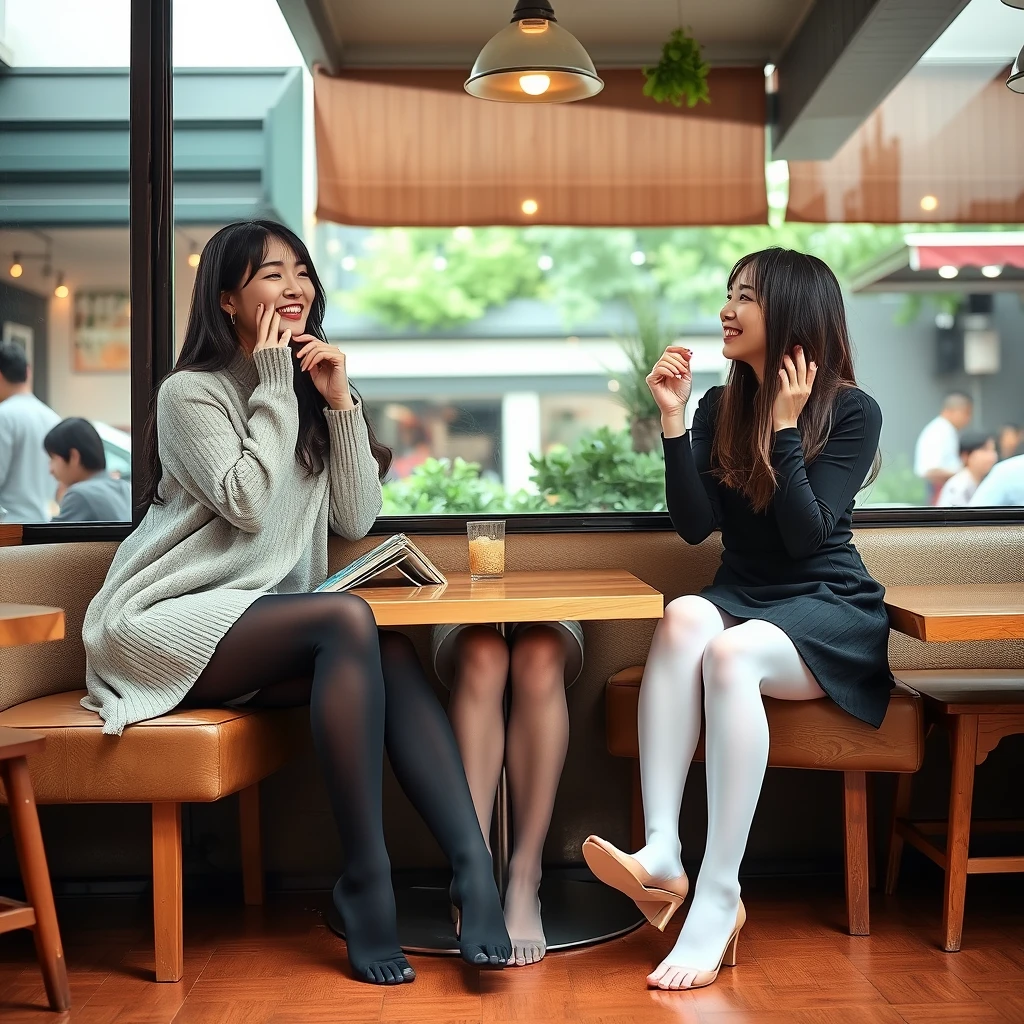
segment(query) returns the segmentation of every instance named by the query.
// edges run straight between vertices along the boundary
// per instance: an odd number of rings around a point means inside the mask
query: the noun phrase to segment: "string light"
[[[20,260],[19,254],[15,253],[13,257],[13,261],[9,270],[11,278],[20,278],[24,272],[24,268]]]
[[[549,254],[545,253],[538,257],[537,264],[539,269],[543,272],[548,272],[553,268],[554,262],[553,258]]]
[[[630,257],[631,263],[635,266],[639,267],[646,263],[646,257],[644,252],[637,250],[632,253]]]
[[[928,194],[922,197],[920,204],[921,209],[926,212],[933,212],[938,208],[939,202],[936,196]]]
[[[200,254],[197,252],[191,252],[187,259],[188,265],[193,269],[198,268],[201,258]]]
[[[940,277],[947,280],[956,278],[959,272],[957,267],[950,265],[945,265],[938,268],[938,273]]]
[[[533,216],[539,211],[539,203],[533,198],[524,199],[521,205],[522,213],[528,216]]]
[[[69,290],[68,286],[64,284],[64,277],[63,273],[59,273],[57,279],[57,283],[54,292],[54,296],[59,299],[66,299],[69,295]]]

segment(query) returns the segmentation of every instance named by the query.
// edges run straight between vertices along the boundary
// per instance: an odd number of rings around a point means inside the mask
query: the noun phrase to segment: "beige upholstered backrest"
[[[80,635],[85,609],[102,582],[117,546],[112,542],[0,547],[0,601],[57,605],[67,612],[67,639],[26,648],[0,649],[0,710],[34,697],[83,687],[85,660]],[[1002,527],[859,529],[856,543],[870,571],[884,584],[920,584],[936,582],[1020,582],[1024,587],[1024,525]],[[628,569],[671,598],[698,591],[712,579],[721,552],[717,536],[692,549],[670,532],[509,535],[508,569],[531,569],[616,566]],[[574,701],[584,701],[589,690],[596,709],[605,681],[612,672],[645,661],[654,622],[587,623],[587,661],[581,683],[571,690]],[[893,668],[964,667],[1024,667],[1024,642],[925,644],[894,634],[889,647]],[[467,554],[465,536],[430,536],[416,539],[443,570],[465,570]],[[337,568],[376,541],[372,538],[353,544],[333,538],[330,549],[331,566]]]

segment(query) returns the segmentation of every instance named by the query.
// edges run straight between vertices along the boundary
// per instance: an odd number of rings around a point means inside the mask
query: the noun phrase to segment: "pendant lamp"
[[[1001,0],[1006,6],[1018,9],[1024,9],[1024,0]]]
[[[518,0],[509,26],[498,32],[483,47],[465,84],[465,90],[473,97],[503,102],[538,103],[556,103],[576,101],[597,95],[605,86],[586,50],[572,34],[557,24],[553,8],[548,0]]]
[[[1006,84],[1009,89],[1018,93],[1024,93],[1024,48],[1022,48],[1013,64],[1008,78]]]

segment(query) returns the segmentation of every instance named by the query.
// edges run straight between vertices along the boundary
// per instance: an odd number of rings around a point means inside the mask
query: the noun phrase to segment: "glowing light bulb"
[[[987,278],[998,278],[1002,272],[1002,266],[998,265],[986,265],[981,268],[981,273]]]
[[[433,258],[433,267],[435,271],[442,272],[447,268],[448,262],[445,256],[439,254]]]
[[[519,84],[522,90],[529,95],[534,96],[540,96],[544,94],[549,90],[551,83],[550,75],[539,73],[521,75],[519,79]]]
[[[936,196],[932,195],[924,195],[920,201],[920,206],[923,211],[928,212],[932,212],[938,208],[939,202]]]
[[[16,259],[15,260],[10,267],[9,273],[12,278],[17,278],[21,277],[24,271],[23,265]]]
[[[548,254],[542,254],[537,261],[538,268],[544,272],[550,271],[553,268],[554,262],[553,258]]]
[[[946,265],[939,268],[938,271],[939,276],[945,279],[955,279],[958,275],[958,268],[951,265]]]
[[[189,254],[187,261],[188,265],[193,269],[198,268],[201,258],[199,253],[194,252]]]
[[[341,263],[342,269],[347,272],[351,272],[355,270],[357,263],[356,258],[350,254],[343,257]]]
[[[632,253],[630,257],[631,262],[633,265],[638,267],[644,265],[646,261],[646,257],[644,252],[637,250]]]
[[[520,206],[523,213],[528,216],[533,216],[539,211],[539,205],[535,199],[525,199]]]
[[[59,283],[54,290],[54,296],[59,299],[66,299],[69,294],[69,287],[62,283]]]
[[[620,385],[618,381],[614,379],[610,379],[607,383],[607,387],[609,391],[613,393],[617,393],[620,389]]]

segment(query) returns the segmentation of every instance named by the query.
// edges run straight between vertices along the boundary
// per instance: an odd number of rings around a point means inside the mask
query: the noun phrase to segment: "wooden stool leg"
[[[904,844],[903,836],[898,832],[897,823],[909,817],[913,777],[909,772],[897,775],[897,784],[890,821],[888,858],[885,888],[886,895],[894,894],[898,880]]]
[[[845,876],[849,931],[851,935],[869,935],[869,888],[866,771],[845,771],[844,776],[845,849]]]
[[[152,823],[155,971],[157,982],[178,982],[183,975],[183,908],[181,804],[175,803],[152,803]]]
[[[630,817],[630,832],[631,852],[641,849],[644,845],[646,840],[641,782],[640,765],[638,760],[633,762],[632,767]]]
[[[977,752],[979,719],[977,715],[957,715],[953,724],[952,750],[953,759],[950,791],[943,914],[944,949],[948,952],[960,951],[965,901],[974,777]]]
[[[35,913],[36,922],[32,930],[45,988],[51,1009],[62,1012],[70,1007],[70,991],[38,816],[26,759],[21,757],[0,762],[0,771],[7,792],[11,823],[21,875],[27,898]]]
[[[264,879],[261,838],[260,797],[259,784],[257,783],[239,792],[239,805],[242,873],[243,879],[244,901],[246,905],[262,905],[264,901]]]
[[[868,851],[868,878],[870,890],[874,891],[877,887],[876,843],[875,810],[874,794],[875,790],[875,782],[872,775],[866,773],[866,807]]]

